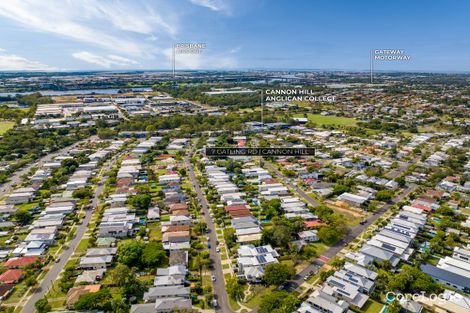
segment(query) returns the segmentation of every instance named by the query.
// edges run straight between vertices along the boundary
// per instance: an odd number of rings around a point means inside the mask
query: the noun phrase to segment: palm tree
[[[194,263],[195,261],[195,267],[199,269],[200,280],[201,286],[202,288],[203,282],[202,278],[203,270],[204,270],[208,268],[211,262],[209,253],[207,251],[203,251],[199,253],[198,254],[195,258]]]

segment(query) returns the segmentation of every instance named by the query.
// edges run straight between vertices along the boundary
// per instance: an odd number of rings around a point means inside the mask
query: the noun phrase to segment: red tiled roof
[[[227,212],[236,211],[244,210],[248,210],[247,206],[245,205],[227,205],[229,206],[225,206],[224,210]]]
[[[413,204],[410,206],[421,209],[425,211],[430,212],[433,210],[432,208],[421,204]]]
[[[188,208],[188,205],[186,203],[182,202],[177,202],[179,203],[176,203],[169,205],[169,209],[171,213],[173,210],[177,210],[186,209]]]
[[[420,201],[422,201],[430,203],[437,203],[435,199],[432,197],[424,195],[421,195],[420,197],[415,200]]]
[[[18,281],[22,276],[23,274],[23,270],[17,269],[10,269],[0,275],[0,281],[4,283],[14,283]]]
[[[171,225],[166,228],[165,232],[169,232],[184,231],[188,231],[190,230],[190,226],[188,225]]]
[[[230,211],[229,213],[232,218],[239,217],[250,216],[251,214],[250,210],[240,210],[236,211]]]
[[[184,209],[179,209],[181,210],[176,210],[172,211],[172,215],[175,216],[179,216],[183,215],[185,216],[189,216],[190,212],[188,210]]]
[[[21,267],[26,266],[35,262],[40,258],[36,256],[25,256],[23,257],[14,258],[10,259],[3,264],[3,266],[8,268]]]
[[[437,197],[441,198],[444,194],[444,192],[443,191],[435,190],[428,190],[427,193],[427,195],[435,197]]]
[[[268,184],[272,184],[277,183],[277,180],[273,178],[268,178],[270,179],[266,179],[262,180],[263,183]]]
[[[239,147],[244,147],[246,144],[246,140],[238,140],[237,145]]]
[[[307,183],[312,183],[317,182],[317,179],[312,178],[308,178],[304,180],[306,184]]]
[[[133,182],[133,178],[121,178],[117,180],[117,183],[116,183],[118,187],[128,186]]]
[[[177,155],[174,154],[163,154],[161,155],[157,156],[154,158],[158,160],[159,159],[161,160],[174,157]]]

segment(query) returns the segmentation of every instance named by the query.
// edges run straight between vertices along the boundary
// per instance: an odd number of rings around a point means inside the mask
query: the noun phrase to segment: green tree
[[[42,298],[35,303],[35,307],[38,313],[45,313],[51,311],[51,306],[48,301],[47,298]]]
[[[431,277],[423,272],[419,268],[409,265],[405,265],[402,267],[402,271],[389,280],[388,285],[389,290],[394,291],[398,290],[404,292],[419,292],[423,291],[427,293],[431,292],[436,293],[443,289],[438,285],[440,284],[435,283]]]
[[[301,255],[303,259],[309,260],[314,258],[318,256],[318,252],[316,247],[310,243],[302,248]]]
[[[131,279],[133,275],[133,273],[131,269],[126,265],[121,263],[118,263],[115,268],[114,268],[107,273],[108,274],[106,275],[110,277],[110,281],[115,285],[119,287],[121,287],[127,284]]]
[[[236,278],[232,277],[230,277],[227,281],[226,286],[227,292],[230,297],[234,300],[239,300],[243,295],[243,288]]]
[[[81,295],[77,301],[75,302],[74,307],[77,310],[103,310],[107,312],[111,311],[112,307],[111,300],[112,302],[112,297],[109,289],[103,289],[99,291],[94,293],[89,293]]]
[[[74,172],[77,167],[78,169],[79,164],[77,160],[73,159],[66,159],[61,161],[61,167],[65,169],[64,173],[66,174],[70,174]]]
[[[264,200],[261,204],[261,206],[265,212],[266,216],[266,218],[271,219],[272,217],[280,215],[282,213],[281,206],[281,201],[278,199],[273,199],[269,200]]]
[[[21,225],[26,225],[30,223],[32,219],[32,216],[27,210],[23,209],[18,209],[15,213],[14,217],[17,222]]]
[[[400,313],[402,308],[398,300],[394,299],[390,304],[387,309],[387,313]]]
[[[382,191],[378,191],[375,196],[376,200],[381,201],[389,201],[393,196],[393,191],[387,190],[380,190]]]
[[[100,139],[110,139],[114,138],[117,134],[117,131],[114,130],[109,128],[100,128],[99,130],[98,128],[97,134]]]
[[[331,245],[338,241],[342,236],[343,234],[341,231],[334,227],[330,226],[324,226],[319,229],[318,234],[319,239],[323,242],[328,245]]]
[[[142,252],[141,261],[142,264],[148,267],[161,267],[168,263],[168,258],[164,249],[161,243],[152,241],[146,244]]]
[[[89,198],[93,197],[93,193],[92,189],[88,186],[80,188],[79,188],[73,191],[72,196],[75,198],[83,199],[85,198]]]
[[[74,281],[75,270],[74,267],[66,267],[62,274],[58,285],[62,292],[67,293],[69,289],[73,287]]]
[[[280,285],[292,278],[295,273],[295,268],[291,267],[284,263],[273,263],[266,266],[264,275],[263,280],[266,284],[271,285]]]
[[[335,256],[331,262],[331,266],[336,269],[338,270],[342,267],[343,267],[345,263],[345,259],[341,258],[337,256]]]
[[[328,277],[333,275],[335,271],[333,270],[329,270],[327,271],[321,271],[320,274],[320,279],[325,282]]]
[[[342,184],[338,184],[334,186],[333,190],[333,194],[335,195],[339,195],[346,192],[348,192],[352,189],[350,187]]]
[[[194,265],[199,271],[201,282],[201,286],[202,284],[202,271],[209,267],[210,263],[211,265],[210,255],[208,251],[203,251],[198,253],[194,260]]]
[[[294,311],[297,305],[300,301],[295,295],[286,291],[274,291],[267,294],[262,297],[260,303],[258,313],[290,313]]]
[[[130,267],[134,266],[140,268],[141,264],[141,259],[142,253],[145,247],[145,243],[141,241],[131,240],[133,241],[126,241],[120,245],[119,244],[118,251],[118,261]]]
[[[226,244],[229,249],[233,247],[236,243],[237,238],[235,233],[235,229],[231,228],[226,228],[224,232],[224,239]]]
[[[149,206],[150,207],[152,200],[151,196],[147,194],[138,194],[134,196],[131,201],[132,205],[138,209],[143,210],[148,210]]]

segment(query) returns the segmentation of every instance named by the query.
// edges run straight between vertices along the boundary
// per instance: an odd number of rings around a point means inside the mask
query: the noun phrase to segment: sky
[[[374,69],[380,71],[470,71],[470,0],[396,0],[392,1],[352,0],[6,0],[0,2],[0,71],[67,71],[90,70],[169,70],[172,66],[172,46],[178,43],[203,43],[207,47],[198,54],[176,54],[176,69],[316,69],[337,70],[368,70],[370,66],[370,54],[377,49],[400,49],[411,58],[407,61],[374,61]]]

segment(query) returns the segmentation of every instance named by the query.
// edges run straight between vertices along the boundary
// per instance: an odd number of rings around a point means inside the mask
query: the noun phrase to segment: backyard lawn
[[[383,306],[383,304],[377,302],[369,299],[365,304],[363,308],[362,309],[363,312],[368,313],[374,313],[381,312],[381,310]]]
[[[253,295],[246,303],[242,302],[243,304],[252,309],[258,307],[261,302],[262,297],[267,294],[271,293],[275,288],[274,286],[266,287],[262,285],[254,285],[252,288],[252,295]]]
[[[147,224],[147,228],[149,229],[149,233],[148,234],[149,240],[154,241],[159,241],[162,239],[162,235],[160,223],[158,222],[151,222]]]

